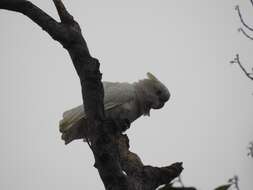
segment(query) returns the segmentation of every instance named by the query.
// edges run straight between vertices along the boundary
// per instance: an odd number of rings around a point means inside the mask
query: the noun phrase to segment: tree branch
[[[251,142],[250,142],[248,147],[249,151],[247,155],[248,155],[248,156],[253,158],[253,141]]]
[[[174,179],[179,176],[183,169],[182,164],[183,163],[175,163],[169,166],[163,167],[155,167],[143,164],[139,156],[129,150],[130,146],[129,145],[129,140],[127,136],[128,135],[125,135],[119,134],[117,141],[118,143],[120,160],[122,168],[126,173],[129,179],[137,184],[142,185],[143,189],[155,189],[161,185],[163,185],[169,183]]]
[[[235,59],[230,62],[232,64],[236,64],[234,63],[238,64],[241,69],[246,76],[251,80],[253,80],[253,73],[251,73],[247,72],[247,71],[241,63],[239,56],[239,54],[236,54],[236,57],[234,58]]]
[[[244,36],[251,40],[253,40],[253,37],[252,37],[248,34],[246,32],[243,28],[239,28],[238,31],[243,33]]]
[[[50,16],[43,11],[32,3],[28,1],[24,0],[0,0],[0,9],[3,9],[18,12],[23,14],[30,18],[31,20],[37,24],[44,30],[54,39],[60,42],[65,41],[63,40],[67,39],[65,28],[59,23]]]
[[[163,187],[158,189],[161,190],[198,190],[194,187],[175,187],[171,185],[173,184],[167,184]]]
[[[235,8],[235,9],[238,13],[238,15],[242,24],[248,29],[251,31],[253,31],[253,28],[251,27],[247,24],[246,23],[242,17],[241,12],[238,4]]]
[[[176,163],[166,167],[160,167],[144,166],[138,155],[129,151],[129,141],[127,137],[121,134],[124,127],[119,127],[115,122],[105,118],[104,109],[104,89],[101,81],[102,75],[99,69],[100,64],[98,60],[92,57],[89,52],[86,42],[82,35],[80,26],[74,19],[67,10],[61,0],[53,0],[61,20],[60,24],[42,10],[30,2],[25,0],[0,0],[0,9],[4,9],[19,12],[25,15],[40,26],[54,39],[61,43],[66,50],[68,51],[80,80],[82,91],[82,95],[85,112],[87,116],[88,132],[88,136],[84,133],[80,134],[80,138],[86,138],[89,142],[95,158],[95,165],[104,184],[106,189],[111,190],[154,190],[160,185],[168,183],[179,175],[183,171],[182,163]],[[123,174],[123,169],[127,173]]]
[[[74,19],[72,15],[71,16],[65,7],[61,0],[53,0],[54,3],[57,10],[57,11],[62,23],[66,23],[69,24],[74,23]]]

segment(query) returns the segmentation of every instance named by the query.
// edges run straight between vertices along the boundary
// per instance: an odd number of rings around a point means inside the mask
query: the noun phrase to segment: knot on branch
[[[157,187],[161,185],[170,183],[171,181],[180,175],[183,169],[182,164],[182,162],[178,162],[169,166],[163,167],[144,166],[143,171],[143,175],[145,179],[149,181],[153,181],[154,185]]]

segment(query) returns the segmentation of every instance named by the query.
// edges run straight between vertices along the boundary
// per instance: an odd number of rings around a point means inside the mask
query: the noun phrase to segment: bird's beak
[[[165,103],[165,102],[160,101],[160,103],[154,107],[152,108],[155,109],[159,109],[163,107]]]

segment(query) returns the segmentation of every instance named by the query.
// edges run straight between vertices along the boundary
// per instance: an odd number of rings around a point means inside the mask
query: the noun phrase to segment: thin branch
[[[249,151],[247,155],[248,155],[248,156],[253,158],[253,141],[249,143],[249,148],[248,146]]]
[[[228,182],[235,187],[236,190],[240,190],[239,185],[239,177],[236,175],[234,175],[234,177],[229,179]]]
[[[249,25],[245,23],[244,19],[242,17],[240,9],[238,4],[235,8],[235,9],[238,13],[238,15],[242,24],[248,29],[251,31],[253,31],[253,28],[249,26]]]
[[[252,37],[248,34],[246,32],[243,28],[239,28],[238,31],[243,33],[245,37],[246,36],[248,39],[253,40],[253,37]]]
[[[66,35],[66,31],[64,27],[50,16],[38,7],[36,6],[32,3],[28,1],[24,0],[0,0],[0,9],[3,9],[18,12],[23,14],[30,18],[31,20],[37,24],[44,30],[54,39],[60,42],[62,42],[67,38]]]
[[[62,23],[66,23],[71,24],[69,23],[74,23],[74,19],[72,15],[70,14],[69,13],[65,7],[62,1],[60,0],[53,0],[54,3],[57,10],[57,11]]]
[[[233,61],[229,62],[233,64],[235,63],[238,64],[241,69],[247,77],[251,80],[253,80],[253,75],[252,77],[253,73],[251,73],[247,72],[247,71],[241,63],[239,56],[239,54],[236,54],[236,56]]]
[[[159,190],[198,190],[194,187],[174,187],[173,184],[166,184],[165,186],[158,189]]]

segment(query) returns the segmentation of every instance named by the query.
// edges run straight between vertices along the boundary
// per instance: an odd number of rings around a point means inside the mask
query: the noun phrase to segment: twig
[[[236,190],[240,190],[239,185],[239,177],[236,175],[234,175],[234,177],[229,179],[228,181],[232,186],[233,184]]]
[[[72,15],[70,14],[69,13],[65,7],[61,0],[53,0],[53,1],[58,12],[58,14],[60,18],[62,23],[67,23],[69,24],[74,22],[74,19]]]
[[[235,8],[235,9],[238,13],[238,15],[242,24],[248,29],[251,31],[253,31],[253,28],[249,26],[249,25],[245,23],[244,19],[242,17],[240,9],[238,4]]]
[[[248,156],[253,158],[253,141],[249,143],[249,148],[248,146],[249,151],[247,155],[248,155]]]
[[[245,37],[246,36],[248,39],[253,40],[253,37],[252,37],[248,34],[246,32],[243,28],[239,28],[238,31],[243,33]]]
[[[229,63],[234,64],[235,63],[239,65],[239,66],[246,76],[251,80],[253,80],[253,75],[252,77],[253,73],[251,73],[247,72],[243,65],[241,63],[239,56],[239,54],[236,54],[236,58],[235,56],[234,60],[233,60]]]

